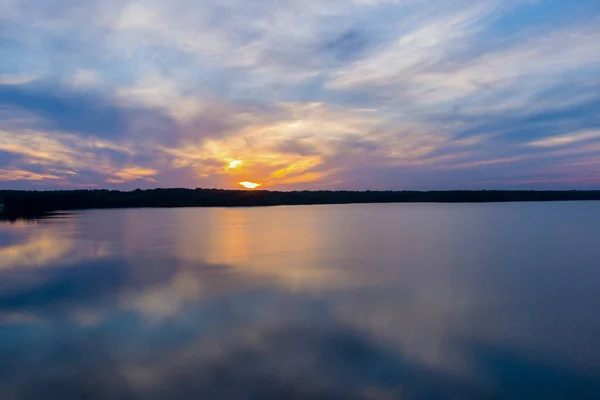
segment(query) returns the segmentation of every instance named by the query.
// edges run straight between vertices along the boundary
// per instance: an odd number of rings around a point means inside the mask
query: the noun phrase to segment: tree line
[[[364,203],[399,203],[422,202],[455,203],[510,202],[595,200],[600,200],[600,190],[590,191],[535,191],[489,190],[474,191],[466,190],[436,191],[293,191],[288,192],[259,190],[255,191],[212,189],[158,189],[142,190],[138,189],[131,191],[103,190],[16,191],[1,191],[0,196],[4,203],[6,216],[18,216],[37,215],[54,211],[114,208],[167,207],[226,207],[292,205]]]

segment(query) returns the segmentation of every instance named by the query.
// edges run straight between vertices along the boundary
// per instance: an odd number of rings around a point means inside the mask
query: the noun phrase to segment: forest
[[[262,206],[365,203],[412,203],[417,202],[460,203],[560,201],[600,200],[600,190],[588,191],[523,191],[489,190],[474,191],[466,190],[438,191],[291,191],[199,189],[180,189],[157,189],[125,191],[109,190],[5,191],[0,191],[0,204],[4,203],[4,217],[13,218],[42,215],[49,212],[74,210],[116,208],[165,207],[239,207]]]

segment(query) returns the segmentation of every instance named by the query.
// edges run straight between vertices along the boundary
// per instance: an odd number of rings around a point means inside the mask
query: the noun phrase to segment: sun
[[[253,182],[245,181],[241,182],[238,184],[248,189],[253,189],[257,188],[261,186],[261,184]]]
[[[227,169],[235,169],[243,165],[243,161],[239,160],[231,160],[233,161],[229,162],[226,168]]]

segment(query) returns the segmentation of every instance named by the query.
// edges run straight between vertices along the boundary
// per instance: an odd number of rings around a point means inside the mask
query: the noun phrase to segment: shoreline
[[[97,209],[139,208],[230,207],[256,207],[310,205],[409,203],[495,203],[528,202],[585,201],[600,201],[600,190],[570,191],[497,190],[400,191],[294,191],[288,192],[257,190],[189,189],[174,189],[157,189],[125,191],[107,190],[11,191],[0,191],[4,198],[5,210],[0,215],[3,219],[33,218],[61,211],[77,211]]]

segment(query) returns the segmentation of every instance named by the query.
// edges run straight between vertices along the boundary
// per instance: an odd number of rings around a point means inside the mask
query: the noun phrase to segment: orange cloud
[[[26,180],[30,181],[53,180],[57,180],[61,179],[60,177],[55,175],[49,174],[41,174],[23,170],[12,170],[0,169],[0,181],[15,181]]]
[[[107,182],[112,183],[121,183],[134,180],[143,179],[149,181],[155,181],[152,177],[157,174],[158,171],[154,169],[147,169],[139,167],[129,167],[113,174],[114,178],[107,179]]]

